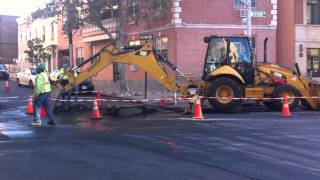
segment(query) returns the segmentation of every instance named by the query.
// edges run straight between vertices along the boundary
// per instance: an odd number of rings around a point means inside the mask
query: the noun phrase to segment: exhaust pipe
[[[298,63],[295,63],[296,73],[297,71],[298,76],[301,76],[301,73]]]
[[[267,63],[267,47],[268,37],[266,37],[264,41],[264,61],[262,62]]]

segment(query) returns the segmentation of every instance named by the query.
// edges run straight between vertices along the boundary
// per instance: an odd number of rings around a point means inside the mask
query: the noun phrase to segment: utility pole
[[[247,10],[247,36],[250,37],[252,36],[252,0],[246,0]]]

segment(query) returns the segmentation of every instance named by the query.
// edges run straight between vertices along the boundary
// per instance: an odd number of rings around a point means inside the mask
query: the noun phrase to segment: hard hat
[[[46,70],[45,69],[45,64],[39,64],[37,68],[38,69],[42,71]]]
[[[68,65],[67,64],[63,64],[63,68],[66,69],[68,69]]]

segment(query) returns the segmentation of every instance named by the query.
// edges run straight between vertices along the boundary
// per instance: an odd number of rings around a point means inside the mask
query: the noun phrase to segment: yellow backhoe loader
[[[298,65],[295,70],[272,64],[266,63],[266,50],[267,38],[265,41],[265,58],[264,63],[260,64],[254,63],[249,38],[244,36],[208,36],[203,39],[208,45],[203,71],[202,79],[198,79],[194,77],[186,77],[178,70],[176,66],[155,52],[150,44],[147,43],[142,46],[132,46],[120,48],[115,45],[114,41],[110,40],[107,46],[94,56],[73,69],[74,70],[91,61],[91,65],[80,73],[77,78],[72,77],[72,72],[67,72],[69,83],[64,86],[58,85],[54,94],[54,98],[62,91],[69,91],[74,86],[79,84],[90,77],[95,76],[102,70],[113,63],[134,64],[138,66],[146,72],[163,86],[170,92],[179,92],[186,97],[190,97],[195,92],[200,96],[207,98],[211,106],[215,109],[222,111],[231,111],[241,104],[241,99],[246,98],[261,99],[267,107],[276,110],[280,110],[282,106],[282,102],[280,98],[286,96],[290,107],[293,108],[297,106],[300,101],[307,109],[318,110],[318,99],[313,96],[319,96],[319,85],[308,81],[302,77]],[[177,73],[186,78],[183,84],[177,84],[176,80],[167,73],[163,65],[166,64]]]

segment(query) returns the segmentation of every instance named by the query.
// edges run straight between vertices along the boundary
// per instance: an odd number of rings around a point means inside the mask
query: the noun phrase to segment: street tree
[[[33,65],[37,66],[41,63],[45,63],[49,61],[51,57],[51,52],[53,47],[44,47],[43,44],[43,40],[39,38],[35,38],[35,39],[28,40],[27,45],[28,49],[23,52],[27,54],[27,60]]]
[[[63,31],[68,36],[69,42],[69,51],[71,62],[73,64],[73,33],[77,31],[86,24],[91,24],[99,28],[111,38],[115,40],[119,46],[123,46],[124,44],[126,34],[125,29],[125,22],[135,23],[144,22],[146,23],[148,29],[153,20],[159,20],[164,17],[165,11],[171,1],[172,0],[85,0],[52,0],[44,9],[40,9],[32,14],[33,19],[57,16],[64,18],[63,25]],[[118,68],[120,76],[120,88],[122,92],[128,93],[129,89],[125,67],[119,64]],[[116,36],[114,37],[108,28],[103,25],[103,20],[106,18],[117,18],[119,22],[119,25],[117,25]]]

